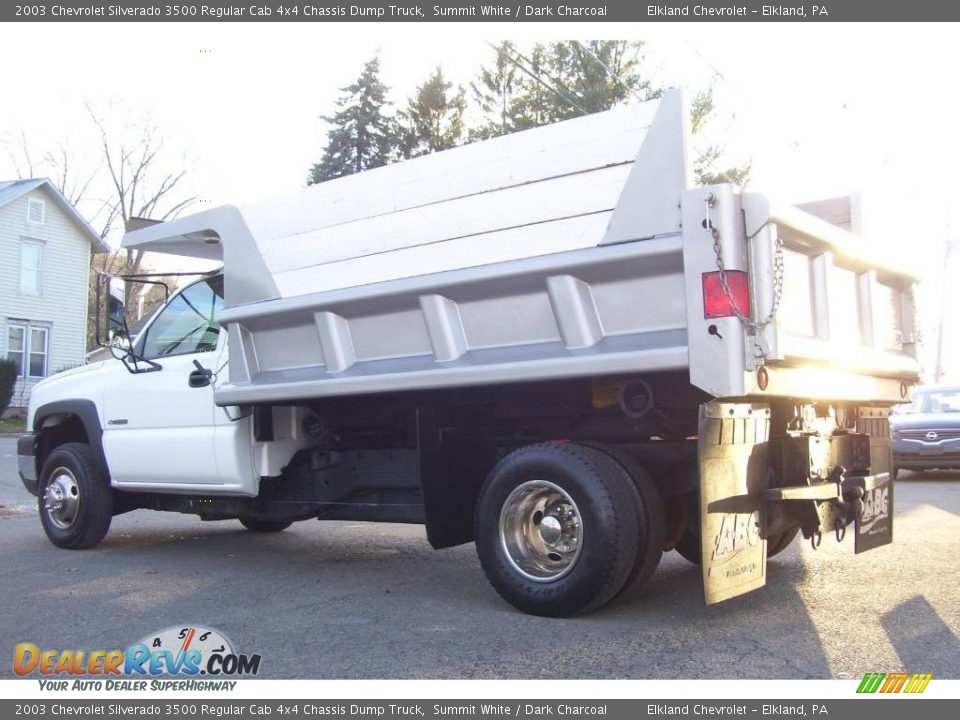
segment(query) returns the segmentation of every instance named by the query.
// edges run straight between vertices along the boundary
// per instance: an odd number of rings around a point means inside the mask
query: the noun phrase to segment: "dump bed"
[[[738,194],[732,186],[690,189],[685,110],[680,93],[668,93],[663,99],[477,143],[314,186],[282,199],[240,209],[225,207],[127,234],[124,246],[224,260],[225,290],[223,321],[229,336],[229,379],[215,388],[220,405],[303,400],[337,395],[688,369],[692,383],[721,398],[764,393],[896,401],[903,383],[915,379],[912,277],[865,251],[862,240],[793,209],[776,209],[762,195]],[[704,307],[705,276],[720,270],[746,273],[751,293],[739,316],[707,317]],[[768,381],[756,381],[761,365]]]

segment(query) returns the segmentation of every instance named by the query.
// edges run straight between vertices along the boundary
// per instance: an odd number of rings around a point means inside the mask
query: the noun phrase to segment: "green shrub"
[[[5,359],[0,359],[0,415],[1,417],[9,406],[17,379],[17,365],[13,361]]]

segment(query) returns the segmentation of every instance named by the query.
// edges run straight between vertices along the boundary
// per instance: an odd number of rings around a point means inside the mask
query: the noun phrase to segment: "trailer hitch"
[[[835,520],[834,526],[837,542],[842,542],[845,537],[846,531],[846,526],[842,524],[839,520]]]
[[[769,488],[764,495],[769,502],[794,504],[801,502],[812,503],[806,510],[798,509],[793,515],[798,514],[806,519],[802,526],[805,530],[804,535],[810,539],[812,548],[817,549],[821,545],[823,532],[833,531],[837,541],[841,542],[845,539],[847,526],[861,518],[864,511],[864,495],[870,490],[886,483],[889,477],[887,473],[875,475],[848,475],[843,465],[835,465],[824,480],[814,474],[805,485]]]

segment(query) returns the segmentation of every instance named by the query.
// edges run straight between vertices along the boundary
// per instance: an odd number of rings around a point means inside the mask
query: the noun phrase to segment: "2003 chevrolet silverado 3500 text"
[[[140,508],[194,513],[207,520],[239,519],[250,531],[271,532],[311,518],[420,523],[436,549],[473,541],[487,577],[507,602],[528,613],[562,616],[593,610],[653,573],[664,551],[675,550],[702,568],[705,599],[714,603],[764,585],[766,562],[796,538],[852,535],[856,553],[891,542],[893,509],[888,413],[917,379],[912,277],[857,237],[812,216],[727,185],[690,188],[685,107],[679,92],[658,100],[489,140],[320,184],[259,206],[216,209],[127,232],[124,247],[220,260],[223,267],[175,293],[130,340],[121,319],[113,332],[119,358],[61,373],[37,385],[30,398],[29,433],[19,441],[20,470],[50,541],[63,548],[92,548],[106,535],[113,515]],[[124,293],[102,294],[116,306]]]

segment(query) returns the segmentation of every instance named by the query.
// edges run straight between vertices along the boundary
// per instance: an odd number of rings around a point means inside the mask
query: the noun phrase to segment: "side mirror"
[[[148,372],[160,370],[162,366],[151,360],[139,356],[135,350],[127,323],[127,314],[125,306],[127,282],[150,285],[157,285],[163,288],[164,298],[169,298],[169,291],[165,281],[153,280],[141,275],[132,275],[116,277],[97,272],[96,289],[96,343],[101,347],[108,348],[116,359],[121,360],[130,373]]]
[[[115,357],[119,359],[129,354],[132,349],[132,343],[124,330],[120,329],[121,330],[111,331],[109,346]]]
[[[127,328],[125,306],[125,283],[121,278],[110,277],[107,285],[106,302],[106,316],[107,320],[106,335],[108,343],[111,348],[119,348],[125,351],[130,348],[129,332]]]
[[[125,281],[121,278],[98,273],[96,280],[96,311],[95,320],[96,340],[97,346],[109,348],[112,352],[116,348],[126,350],[130,344],[125,311]]]

